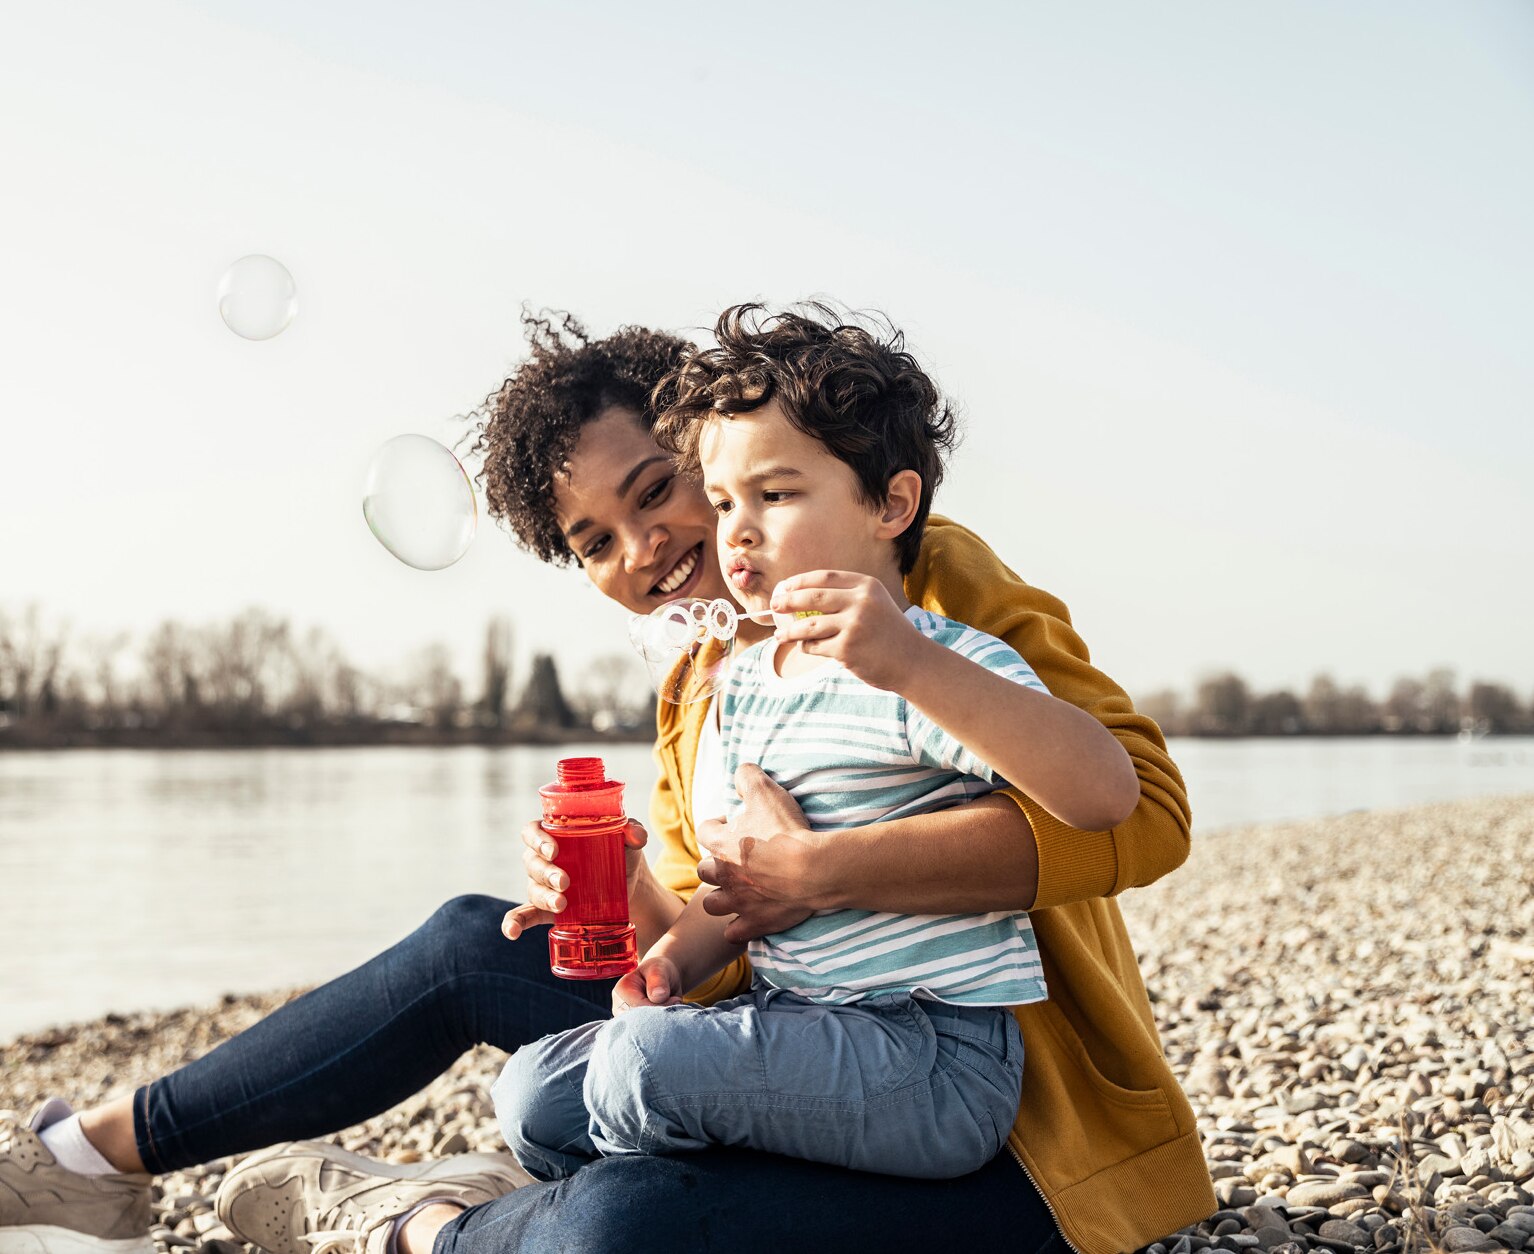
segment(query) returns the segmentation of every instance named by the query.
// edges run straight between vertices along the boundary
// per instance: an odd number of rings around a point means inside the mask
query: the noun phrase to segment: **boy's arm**
[[[613,990],[613,1009],[615,1014],[644,1005],[662,1005],[676,1003],[686,993],[740,955],[742,947],[726,939],[724,934],[728,919],[715,917],[705,912],[704,903],[711,890],[705,886],[698,890],[676,918],[667,932],[650,947],[636,970],[621,978]]]
[[[779,629],[779,638],[798,641],[807,653],[835,658],[868,684],[898,693],[972,754],[1062,822],[1086,830],[1107,830],[1131,815],[1141,790],[1132,760],[1103,724],[1081,709],[990,670],[918,632],[877,579],[849,572],[821,571],[785,580],[774,597],[773,608],[783,612],[816,611]]]

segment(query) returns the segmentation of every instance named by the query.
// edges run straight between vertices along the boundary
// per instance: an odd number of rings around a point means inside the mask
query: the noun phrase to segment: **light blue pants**
[[[1017,1115],[1024,1051],[1015,1017],[1005,1008],[955,1006],[891,993],[846,1006],[829,1006],[759,984],[748,994],[711,1006],[645,1007],[543,1038],[514,1053],[493,1088],[497,1116],[510,1148],[528,1172],[543,1180],[566,1177],[601,1155],[678,1153],[716,1146],[744,1147],[871,1172],[946,1179],[976,1171],[999,1153]]]

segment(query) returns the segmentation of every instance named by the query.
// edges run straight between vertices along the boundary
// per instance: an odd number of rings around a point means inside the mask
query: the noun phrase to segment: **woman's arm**
[[[706,856],[697,869],[704,882],[718,886],[703,903],[710,914],[738,916],[726,927],[725,938],[737,943],[791,927],[817,909],[859,908],[904,913],[980,912],[1027,909],[1033,904],[1037,882],[1036,850],[1027,818],[1011,799],[998,793],[949,809],[833,832],[811,832],[794,800],[756,766],[741,766],[735,782],[744,807],[732,822],[705,821],[698,835]]]
[[[1007,790],[1028,817],[1038,851],[1038,882],[1034,910],[1115,893],[1149,883],[1181,865],[1188,855],[1191,817],[1184,785],[1155,721],[1137,712],[1125,691],[1092,665],[1086,645],[1072,627],[1067,607],[1055,597],[1022,581],[978,536],[957,524],[935,515],[930,517],[916,566],[906,577],[906,594],[912,602],[1002,638],[1027,661],[1052,694],[1090,713],[1114,735],[1129,755],[1139,784],[1139,800],[1129,817],[1109,830],[1094,832],[1071,827],[1049,814],[1036,800],[1014,790]]]
[[[791,925],[813,908],[849,907],[922,913],[950,910],[1041,909],[1149,883],[1183,863],[1189,850],[1190,815],[1184,785],[1154,721],[1136,712],[1127,694],[1094,666],[1061,601],[1021,581],[973,532],[933,515],[915,568],[905,579],[910,601],[999,637],[1018,651],[1054,695],[1084,710],[1105,727],[1127,751],[1140,789],[1130,816],[1107,831],[1082,831],[1058,820],[1033,799],[1013,789],[955,809],[837,833],[834,841],[809,831],[797,806],[770,781],[746,782],[745,809],[731,825],[705,824],[698,835],[705,857],[698,874],[723,890],[710,898],[710,911],[740,914],[729,939],[742,940]]]

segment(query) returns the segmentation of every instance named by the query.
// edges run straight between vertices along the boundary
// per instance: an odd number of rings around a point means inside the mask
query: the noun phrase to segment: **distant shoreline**
[[[389,727],[363,733],[315,734],[311,731],[284,735],[268,731],[222,735],[207,733],[147,737],[127,730],[93,733],[61,733],[55,736],[21,735],[10,729],[0,729],[0,753],[76,749],[166,750],[317,749],[388,747],[480,747],[489,748],[587,743],[642,744],[653,741],[654,728],[646,727],[600,731],[589,728],[543,728],[488,737],[476,731],[443,730],[421,727]],[[1526,733],[1483,734],[1467,739],[1463,733],[1377,730],[1340,732],[1238,733],[1208,731],[1167,733],[1168,740],[1232,741],[1328,741],[1355,740],[1455,741],[1471,745],[1530,739]]]
[[[396,747],[442,748],[474,746],[488,748],[558,745],[576,743],[644,744],[653,740],[653,727],[598,732],[590,728],[543,728],[522,732],[509,732],[489,737],[473,731],[449,731],[420,727],[390,727],[367,732],[331,734],[308,732],[283,735],[265,730],[224,735],[206,733],[147,736],[125,730],[94,733],[69,732],[52,736],[19,734],[12,730],[0,730],[0,752],[60,751],[69,749],[166,750],[322,749]]]

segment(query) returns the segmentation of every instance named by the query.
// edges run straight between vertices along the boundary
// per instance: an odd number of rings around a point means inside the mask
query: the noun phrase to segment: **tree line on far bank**
[[[487,624],[476,676],[465,682],[445,645],[428,645],[388,674],[369,674],[348,661],[335,641],[319,628],[298,632],[285,620],[255,608],[205,627],[166,622],[135,643],[127,634],[76,637],[65,626],[48,624],[35,607],[15,614],[0,608],[0,747],[326,745],[390,743],[531,743],[599,737],[650,739],[655,705],[637,658],[621,652],[592,659],[568,688],[552,655],[534,655],[524,676],[513,672],[513,625],[499,616]],[[1534,706],[1504,684],[1478,680],[1460,686],[1451,670],[1398,679],[1382,699],[1319,674],[1303,692],[1257,690],[1236,673],[1205,676],[1190,695],[1161,690],[1138,698],[1136,705],[1172,736],[1534,734]]]
[[[193,627],[168,620],[136,643],[127,634],[75,637],[66,627],[47,623],[35,606],[19,613],[0,612],[0,747],[330,745],[390,743],[532,743],[600,737],[649,739],[655,711],[637,658],[618,654],[594,658],[568,691],[552,655],[533,655],[525,677],[513,673],[513,625],[500,616],[487,623],[478,674],[467,683],[455,670],[449,649],[439,643],[424,647],[388,674],[371,674],[350,663],[334,640],[320,628],[298,632],[285,620],[254,608],[221,623]]]
[[[1381,700],[1373,697],[1363,685],[1342,685],[1326,674],[1317,675],[1301,694],[1286,689],[1259,692],[1233,671],[1203,677],[1190,697],[1171,691],[1153,692],[1136,701],[1137,708],[1154,718],[1167,735],[1209,737],[1310,735],[1435,735],[1534,734],[1534,699],[1523,701],[1507,684],[1478,680],[1460,686],[1452,669],[1436,668],[1421,677],[1400,677]]]

